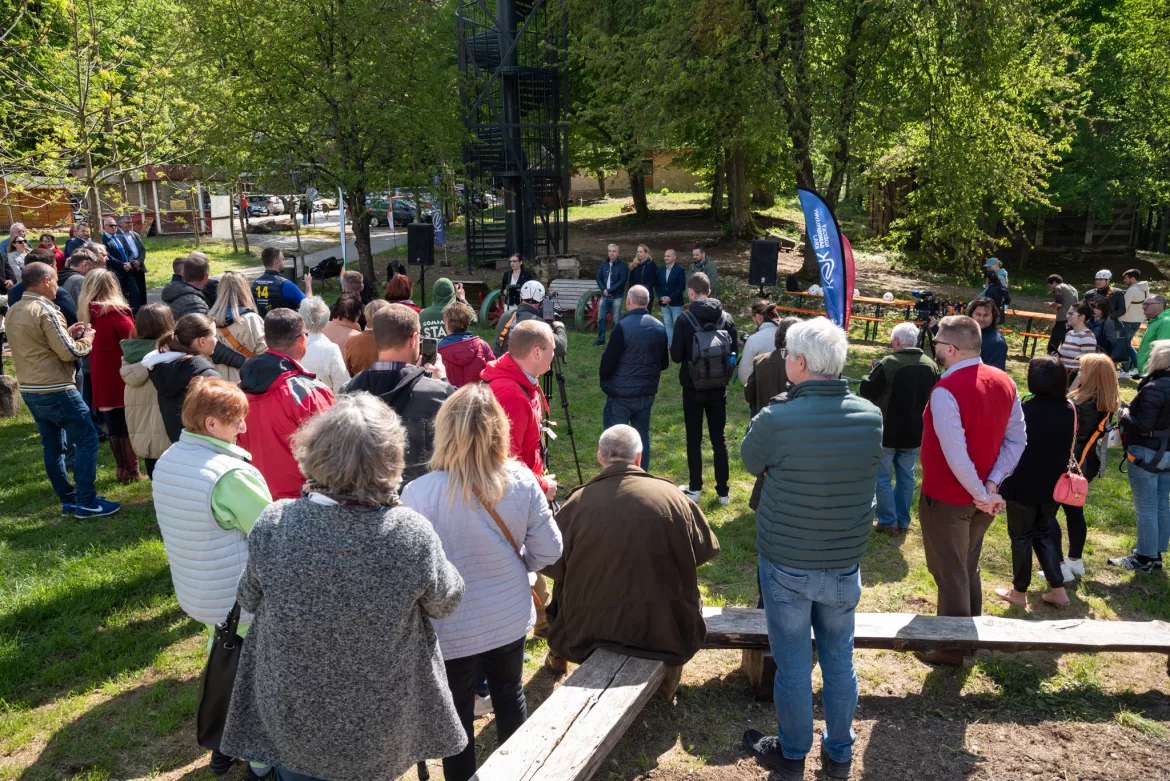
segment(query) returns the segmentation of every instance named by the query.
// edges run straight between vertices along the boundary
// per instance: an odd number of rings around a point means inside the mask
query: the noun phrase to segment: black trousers
[[[1087,537],[1087,524],[1083,506],[1062,505],[1064,510],[1069,539],[1068,557],[1074,559],[1082,559],[1084,547]],[[1100,462],[1094,451],[1086,457],[1081,469],[1090,483],[1094,480],[1100,470]],[[1050,525],[1050,533],[1059,556],[1063,548],[1061,527],[1054,517]]]
[[[689,489],[701,491],[703,484],[703,463],[702,454],[703,420],[705,415],[713,452],[716,491],[719,496],[727,496],[729,489],[729,461],[724,430],[726,425],[726,394],[722,393],[715,398],[708,399],[700,392],[683,387],[683,409],[689,477]]]
[[[1019,592],[1026,592],[1032,579],[1032,557],[1033,550],[1052,589],[1064,586],[1060,565],[1062,557],[1059,548],[1055,543],[1050,532],[1050,525],[1054,520],[1057,503],[1051,500],[1040,504],[1030,504],[1009,500],[1006,502],[1008,530],[1011,545],[1013,576],[1013,588]]]
[[[1067,321],[1057,321],[1054,325],[1048,343],[1046,353],[1052,353],[1057,352],[1064,340],[1068,330]]]
[[[523,637],[514,642],[476,655],[445,661],[446,674],[455,707],[468,738],[468,746],[458,754],[443,759],[444,780],[449,781],[468,781],[476,772],[474,725],[474,691],[485,673],[494,711],[499,744],[503,744],[527,719],[526,704],[522,682],[525,642]]]

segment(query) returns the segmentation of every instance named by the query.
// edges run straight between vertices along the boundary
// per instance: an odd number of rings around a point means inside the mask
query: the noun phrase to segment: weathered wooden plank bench
[[[855,648],[909,651],[941,648],[946,650],[1053,651],[1080,653],[1117,652],[1139,652],[1167,654],[1170,675],[1170,623],[1159,621],[1138,622],[1073,619],[1038,621],[987,616],[962,618],[910,614],[856,613],[855,618]],[[771,683],[765,658],[769,646],[764,611],[760,609],[705,607],[703,612],[707,627],[706,648],[743,648],[743,667],[758,698],[770,698]]]
[[[478,781],[584,781],[592,777],[650,697],[666,684],[671,688],[671,669],[661,662],[635,658],[607,651],[597,651],[556,689],[519,730],[485,761],[474,778]],[[958,618],[903,614],[857,613],[855,621],[855,648],[909,651],[936,648],[968,650],[1094,652],[1140,652],[1170,654],[1170,624],[1160,621],[1136,622],[1077,619],[1035,621],[994,617]],[[771,682],[762,671],[769,640],[763,609],[705,607],[703,611],[707,626],[706,648],[743,649],[746,672],[759,696],[771,696]]]
[[[659,691],[668,667],[662,662],[631,657],[603,650],[595,652],[552,693],[519,729],[484,762],[473,779],[485,781],[584,781],[593,775],[650,697]]]

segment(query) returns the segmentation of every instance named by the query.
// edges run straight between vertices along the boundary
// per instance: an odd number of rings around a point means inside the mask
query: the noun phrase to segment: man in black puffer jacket
[[[377,360],[370,369],[361,371],[342,387],[341,394],[365,391],[376,396],[397,412],[406,431],[405,463],[402,486],[427,473],[434,446],[435,420],[440,406],[456,389],[446,381],[441,358],[436,355],[435,364],[424,367],[416,365],[421,354],[420,321],[417,313],[400,304],[393,304],[373,316],[373,332],[378,353]]]
[[[732,318],[723,311],[720,301],[710,297],[710,283],[705,273],[700,272],[692,275],[687,282],[687,294],[691,303],[689,309],[676,322],[670,348],[671,360],[680,364],[680,383],[683,389],[683,410],[686,433],[689,485],[682,489],[693,501],[701,496],[703,474],[702,451],[702,424],[705,415],[712,444],[717,495],[721,505],[729,504],[729,465],[724,431],[726,423],[726,383],[722,387],[699,390],[692,379],[690,368],[695,334],[702,329],[725,331],[730,340],[732,367],[738,350],[738,335]]]
[[[211,281],[208,274],[209,262],[204,253],[192,252],[181,264],[181,278],[172,280],[162,291],[162,300],[169,306],[176,321],[185,315],[194,313],[207,315],[210,309],[206,289]],[[211,358],[213,363],[227,365],[237,369],[242,367],[247,357],[224,343],[218,341]],[[172,265],[177,277],[180,265],[177,259]]]
[[[603,413],[603,430],[619,424],[628,424],[637,430],[642,440],[641,468],[650,471],[649,423],[661,372],[669,367],[670,359],[666,330],[662,323],[649,314],[650,291],[642,285],[633,285],[627,293],[625,316],[615,325],[601,359],[599,372],[602,390],[608,395]]]

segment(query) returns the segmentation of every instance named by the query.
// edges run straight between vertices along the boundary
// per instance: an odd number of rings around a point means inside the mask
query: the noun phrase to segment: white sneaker
[[[1065,584],[1073,583],[1076,579],[1076,574],[1069,566],[1066,559],[1066,561],[1061,562],[1061,572],[1062,578]],[[1037,576],[1047,582],[1047,578],[1042,569],[1037,571]]]
[[[474,716],[477,718],[494,712],[494,710],[490,695],[482,698],[476,695],[474,707]]]
[[[729,496],[718,496],[718,501],[720,505],[725,506],[729,505],[730,500]]]
[[[689,485],[687,486],[679,486],[680,491],[690,499],[697,503],[701,496],[701,491],[694,491],[690,490]]]
[[[1077,576],[1084,577],[1085,573],[1085,569],[1083,559],[1073,560],[1065,557],[1062,566],[1062,571],[1066,566],[1068,571]]]
[[[1123,370],[1118,370],[1117,375],[1118,379],[1129,379],[1131,376],[1131,372]]]

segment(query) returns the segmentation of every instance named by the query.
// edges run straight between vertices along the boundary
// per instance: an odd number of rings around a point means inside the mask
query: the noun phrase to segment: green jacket
[[[910,348],[897,351],[887,356],[874,366],[869,376],[861,382],[858,394],[878,406],[883,416],[883,447],[899,449],[911,449],[920,447],[923,433],[923,415],[931,390],[941,375],[937,365],[918,348]]]
[[[696,273],[703,273],[709,278],[711,290],[709,295],[713,298],[717,298],[717,279],[718,273],[714,262],[709,257],[705,257],[702,261],[690,264],[687,274],[687,280]]]
[[[455,299],[455,287],[450,279],[443,277],[436,281],[432,289],[431,305],[421,310],[419,317],[422,337],[426,338],[443,339],[447,334],[443,318],[443,309]],[[472,307],[472,323],[477,322],[477,317]]]
[[[1144,376],[1146,372],[1146,365],[1152,345],[1156,340],[1170,339],[1170,308],[1149,320],[1138,353],[1138,365],[1140,373]]]
[[[805,381],[763,408],[752,421],[740,447],[743,463],[749,474],[766,474],[756,518],[758,554],[782,566],[809,570],[849,568],[858,563],[866,549],[871,529],[876,476],[882,456],[882,416],[876,405],[849,393],[846,379]]]

